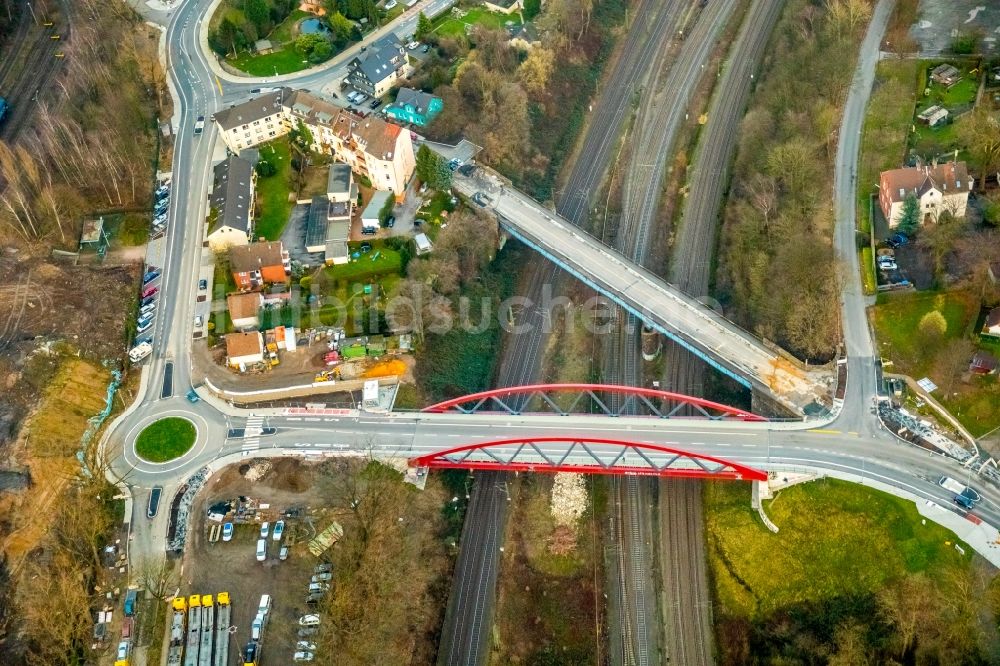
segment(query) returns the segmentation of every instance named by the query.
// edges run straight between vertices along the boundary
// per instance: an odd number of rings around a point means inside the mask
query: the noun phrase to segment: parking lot
[[[293,458],[262,463],[234,465],[213,476],[195,503],[181,589],[182,595],[229,592],[232,602],[232,627],[229,650],[230,655],[240,654],[251,638],[251,627],[262,594],[272,595],[272,606],[261,643],[261,664],[291,664],[296,641],[306,639],[297,637],[297,619],[308,611],[305,601],[311,576],[320,560],[308,552],[307,542],[333,519],[328,509],[323,509],[317,488],[317,466]],[[220,531],[223,523],[208,518],[208,508],[223,501],[241,499],[246,512],[234,521],[232,541],[224,542],[220,536],[214,543],[209,540],[210,531]],[[260,520],[270,522],[265,562],[257,561],[255,552],[260,533]],[[273,539],[273,526],[280,518],[286,523],[281,543],[289,545],[289,556],[284,562],[279,559],[280,543]],[[315,663],[331,663],[318,654]]]

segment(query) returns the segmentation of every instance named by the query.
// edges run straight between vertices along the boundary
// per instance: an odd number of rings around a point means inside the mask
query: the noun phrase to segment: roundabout
[[[195,444],[197,433],[196,427],[188,418],[173,416],[157,420],[145,427],[139,434],[135,442],[135,452],[138,457],[145,461],[153,463],[163,463],[171,461],[188,453]]]

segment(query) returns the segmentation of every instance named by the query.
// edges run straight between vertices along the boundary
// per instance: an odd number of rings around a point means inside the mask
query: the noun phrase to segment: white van
[[[266,557],[266,539],[259,539],[257,543],[256,554],[256,559],[261,562],[265,561]]]
[[[258,615],[266,614],[270,610],[271,606],[271,598],[269,594],[263,594],[260,599],[258,610]]]
[[[251,639],[258,642],[261,638],[264,622],[264,615],[258,614],[253,620],[251,628]]]

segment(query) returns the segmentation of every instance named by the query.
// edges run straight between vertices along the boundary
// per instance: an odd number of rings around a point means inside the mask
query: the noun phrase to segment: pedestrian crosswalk
[[[251,416],[246,421],[243,441],[241,447],[244,456],[248,455],[260,447],[260,434],[264,425],[264,418],[257,416]]]

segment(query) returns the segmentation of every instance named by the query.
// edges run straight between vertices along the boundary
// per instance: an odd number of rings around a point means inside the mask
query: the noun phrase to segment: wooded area
[[[838,285],[832,241],[832,163],[835,156],[841,106],[854,70],[854,55],[871,11],[868,0],[835,0],[820,4],[802,0],[790,0],[772,37],[761,80],[740,129],[740,141],[723,227],[717,275],[717,293],[736,320],[802,358],[823,361],[832,357],[838,338]]]
[[[535,21],[541,31],[547,31],[546,42],[525,52],[510,46],[507,31],[476,27],[468,37],[428,35],[441,52],[424,66],[414,81],[417,87],[431,88],[444,101],[444,111],[426,128],[429,137],[449,142],[463,136],[484,148],[482,158],[536,198],[543,201],[551,199],[555,176],[582,128],[586,108],[612,44],[613,31],[623,18],[624,6],[621,0],[550,0]],[[461,60],[456,71],[448,64],[454,59]]]
[[[64,244],[75,243],[82,217],[93,210],[126,209],[148,202],[152,188],[157,100],[165,85],[164,74],[156,58],[156,43],[147,29],[140,29],[138,18],[124,3],[83,0],[77,5],[80,13],[97,19],[75,23],[72,39],[66,43],[65,67],[54,99],[39,99],[34,127],[23,131],[16,147],[0,144],[0,176],[8,184],[0,195],[0,240],[31,245],[41,240]]]

